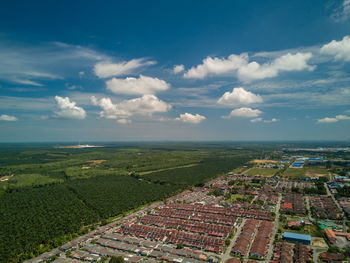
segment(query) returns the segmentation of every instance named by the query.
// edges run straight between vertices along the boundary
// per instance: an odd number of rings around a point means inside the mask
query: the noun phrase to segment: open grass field
[[[248,168],[238,167],[234,169],[233,172],[233,173],[238,174],[242,174],[246,171],[250,169]]]
[[[247,174],[250,176],[257,176],[270,177],[275,175],[281,169],[277,169],[271,168],[270,169],[254,167],[245,172]]]
[[[308,166],[306,166],[302,168],[287,168],[284,172],[282,176],[285,177],[292,178],[309,177],[320,177],[328,175],[328,171],[326,168],[322,167]]]

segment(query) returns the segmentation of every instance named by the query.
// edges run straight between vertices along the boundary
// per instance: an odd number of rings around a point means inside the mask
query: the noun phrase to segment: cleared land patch
[[[197,163],[193,163],[195,164],[184,165],[180,166],[172,167],[161,169],[148,171],[140,172],[139,175],[143,175],[150,174],[156,172],[158,172],[170,170],[181,168],[186,168],[196,166],[199,164]]]
[[[278,161],[274,160],[261,160],[257,159],[252,161],[254,164],[258,164],[273,163],[278,163]]]

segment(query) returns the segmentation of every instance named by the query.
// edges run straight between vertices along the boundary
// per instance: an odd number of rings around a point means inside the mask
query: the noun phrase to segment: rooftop
[[[305,240],[309,240],[311,243],[311,237],[310,235],[302,234],[295,233],[289,232],[284,232],[283,237],[286,238],[300,239]]]

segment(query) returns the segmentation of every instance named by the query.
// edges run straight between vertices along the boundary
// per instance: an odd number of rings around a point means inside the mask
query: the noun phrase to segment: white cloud
[[[311,71],[314,70],[315,66],[311,66],[307,64],[308,60],[313,56],[311,52],[302,53],[301,51],[294,54],[288,53],[280,56],[269,62],[260,65],[257,61],[249,62],[249,56],[245,53],[238,55],[233,54],[226,58],[216,58],[208,57],[201,62],[203,63],[186,71],[183,78],[203,79],[208,76],[223,75],[234,74],[240,81],[249,82],[253,80],[276,77],[281,71],[296,71],[307,70]]]
[[[350,116],[344,115],[338,115],[337,114],[336,119],[341,120],[350,120]]]
[[[247,64],[248,56],[245,52],[244,54],[238,55],[232,54],[226,59],[224,58],[208,57],[203,60],[201,64],[188,70],[184,75],[185,78],[203,79],[208,76],[215,75],[222,75],[232,73],[240,67]]]
[[[183,72],[185,70],[184,65],[175,65],[173,69],[173,73],[176,74]]]
[[[11,81],[14,83],[25,85],[32,86],[41,87],[45,85],[41,84],[38,82],[27,79],[12,78]]]
[[[264,120],[265,123],[269,123],[278,122],[279,120],[275,118],[270,119],[272,120]]]
[[[335,22],[345,22],[350,16],[350,0],[344,0],[341,5],[336,8],[332,14],[331,17]]]
[[[180,116],[174,120],[181,121],[187,123],[198,124],[206,119],[206,117],[198,114],[192,115],[194,114],[187,113],[183,113],[185,114],[180,114]]]
[[[332,123],[337,122],[341,120],[350,120],[350,116],[344,115],[336,115],[336,117],[331,117],[333,118],[328,117],[322,118],[324,119],[320,119],[319,118],[318,123]]]
[[[56,118],[69,119],[85,119],[86,115],[85,111],[82,107],[76,106],[76,103],[72,101],[72,103],[68,97],[63,98],[59,96],[55,96],[55,99],[57,103],[57,109],[58,110],[54,111],[54,116],[52,116]]]
[[[336,118],[332,118],[326,117],[322,119],[320,119],[316,122],[321,123],[331,123],[338,122],[338,119]]]
[[[119,103],[113,104],[110,98],[103,98],[99,100],[95,97],[91,97],[91,101],[93,105],[101,107],[100,117],[108,119],[126,119],[135,115],[150,116],[156,112],[167,112],[172,106],[157,98],[156,96],[148,94],[149,95],[143,95],[142,97],[128,100],[124,100]]]
[[[247,91],[243,88],[242,87],[238,87],[233,89],[232,92],[225,92],[222,97],[218,100],[218,103],[221,104],[230,106],[234,107],[240,105],[248,105],[254,103],[259,103],[263,101],[263,100],[260,95],[256,95],[251,92]]]
[[[325,54],[332,55],[336,61],[340,61],[342,60],[348,62],[350,61],[350,37],[345,35],[343,39],[339,41],[333,40],[329,43],[324,45],[320,50],[321,53]]]
[[[253,123],[260,122],[264,119],[260,118],[256,118],[249,121]]]
[[[0,116],[0,121],[16,121],[18,120],[17,117],[4,114],[3,114],[1,115]]]
[[[136,69],[147,66],[156,64],[156,62],[154,61],[147,61],[143,58],[139,59],[133,59],[129,61],[124,61],[117,63],[113,63],[109,61],[105,61],[97,63],[94,67],[94,73],[100,78],[106,78],[116,76],[121,76],[133,73]]]
[[[130,77],[123,79],[114,78],[106,82],[107,86],[107,89],[117,94],[153,94],[157,92],[166,90],[170,88],[170,84],[163,80],[156,78],[149,77],[141,75],[140,74],[139,78]]]
[[[240,117],[251,118],[256,118],[262,113],[261,111],[257,109],[254,109],[243,107],[241,108],[240,108],[232,110],[229,116],[224,116],[224,118]]]
[[[279,57],[275,59],[269,63],[260,64],[256,62],[251,62],[239,68],[237,72],[237,77],[242,81],[249,82],[253,80],[269,78],[276,77],[280,72],[285,71],[297,71],[306,70],[310,71],[314,70],[315,66],[311,66],[307,64],[308,61],[312,56],[311,52],[303,53],[298,52],[294,54],[288,53]]]
[[[121,124],[130,124],[131,122],[131,120],[127,119],[118,119],[117,122]]]

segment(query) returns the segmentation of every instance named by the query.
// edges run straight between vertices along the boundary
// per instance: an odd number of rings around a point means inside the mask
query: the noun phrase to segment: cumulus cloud
[[[58,110],[54,111],[54,116],[52,116],[56,118],[69,119],[85,119],[86,115],[86,114],[85,110],[81,107],[77,106],[75,102],[71,102],[69,98],[67,97],[64,98],[59,96],[55,96],[55,99],[57,103],[57,109]]]
[[[185,70],[184,65],[175,65],[173,69],[173,73],[176,74],[183,72]]]
[[[203,60],[201,64],[188,70],[184,75],[185,78],[203,79],[208,76],[215,75],[221,75],[225,74],[232,73],[240,67],[247,64],[248,56],[245,52],[244,54],[239,55],[231,54],[227,59],[225,58],[208,57]]]
[[[0,116],[0,121],[16,121],[18,120],[17,117],[4,114],[3,114],[1,115]]]
[[[312,56],[311,52],[303,53],[298,52],[294,54],[288,53],[277,58],[269,63],[260,64],[256,62],[251,62],[239,68],[237,72],[237,77],[241,80],[247,82],[254,80],[261,79],[276,77],[280,72],[285,71],[299,71],[304,70],[313,71],[315,68],[315,66],[308,65],[308,61]]]
[[[344,115],[338,115],[335,117],[326,117],[318,120],[317,122],[320,123],[332,123],[337,122],[341,120],[350,120],[350,116]]]
[[[231,111],[231,112],[228,116],[224,116],[224,118],[240,117],[251,118],[256,118],[263,112],[257,109],[253,109],[244,107],[241,108],[235,109]]]
[[[113,78],[106,82],[107,88],[111,91],[117,94],[153,94],[157,92],[166,90],[170,88],[170,84],[163,80],[156,78],[149,77],[141,75],[137,78],[130,77],[123,79]]]
[[[244,53],[240,55],[231,54],[227,59],[225,58],[216,58],[208,57],[201,62],[203,63],[186,71],[183,78],[203,79],[208,76],[213,76],[233,74],[240,80],[246,82],[254,80],[276,77],[281,71],[296,71],[307,70],[311,71],[314,70],[315,66],[308,65],[308,61],[313,55],[309,52],[304,53],[298,52],[294,54],[288,53],[280,56],[269,62],[260,65],[257,61],[249,62],[248,54]]]
[[[234,106],[243,105],[247,105],[255,103],[259,103],[263,101],[263,100],[260,95],[256,95],[251,92],[247,91],[243,88],[242,87],[238,87],[233,89],[232,92],[225,92],[222,97],[218,100],[218,103],[221,104],[236,107]]]
[[[320,119],[316,122],[321,123],[329,123],[338,122],[338,119],[336,118],[324,117],[326,118]]]
[[[143,95],[142,97],[128,100],[124,100],[119,103],[114,104],[110,98],[103,98],[98,100],[96,97],[92,96],[91,101],[93,105],[98,106],[102,108],[102,110],[99,114],[101,118],[112,119],[118,119],[122,123],[127,121],[121,121],[121,119],[127,119],[135,115],[150,116],[156,112],[167,112],[172,106],[157,98],[156,96],[148,94],[149,95]]]
[[[336,61],[344,61],[349,62],[350,60],[350,37],[345,35],[343,39],[339,41],[333,40],[329,43],[321,47],[320,52],[323,54],[332,55]]]
[[[139,59],[133,59],[129,61],[124,61],[117,63],[113,63],[109,61],[105,61],[97,63],[94,67],[94,74],[100,78],[106,78],[116,76],[120,76],[129,74],[133,73],[136,69],[147,66],[156,64],[156,62],[154,61],[147,61],[143,58]]]
[[[201,115],[197,114],[183,113],[185,114],[180,114],[180,116],[174,120],[181,121],[187,123],[198,124],[206,119],[206,117]]]

